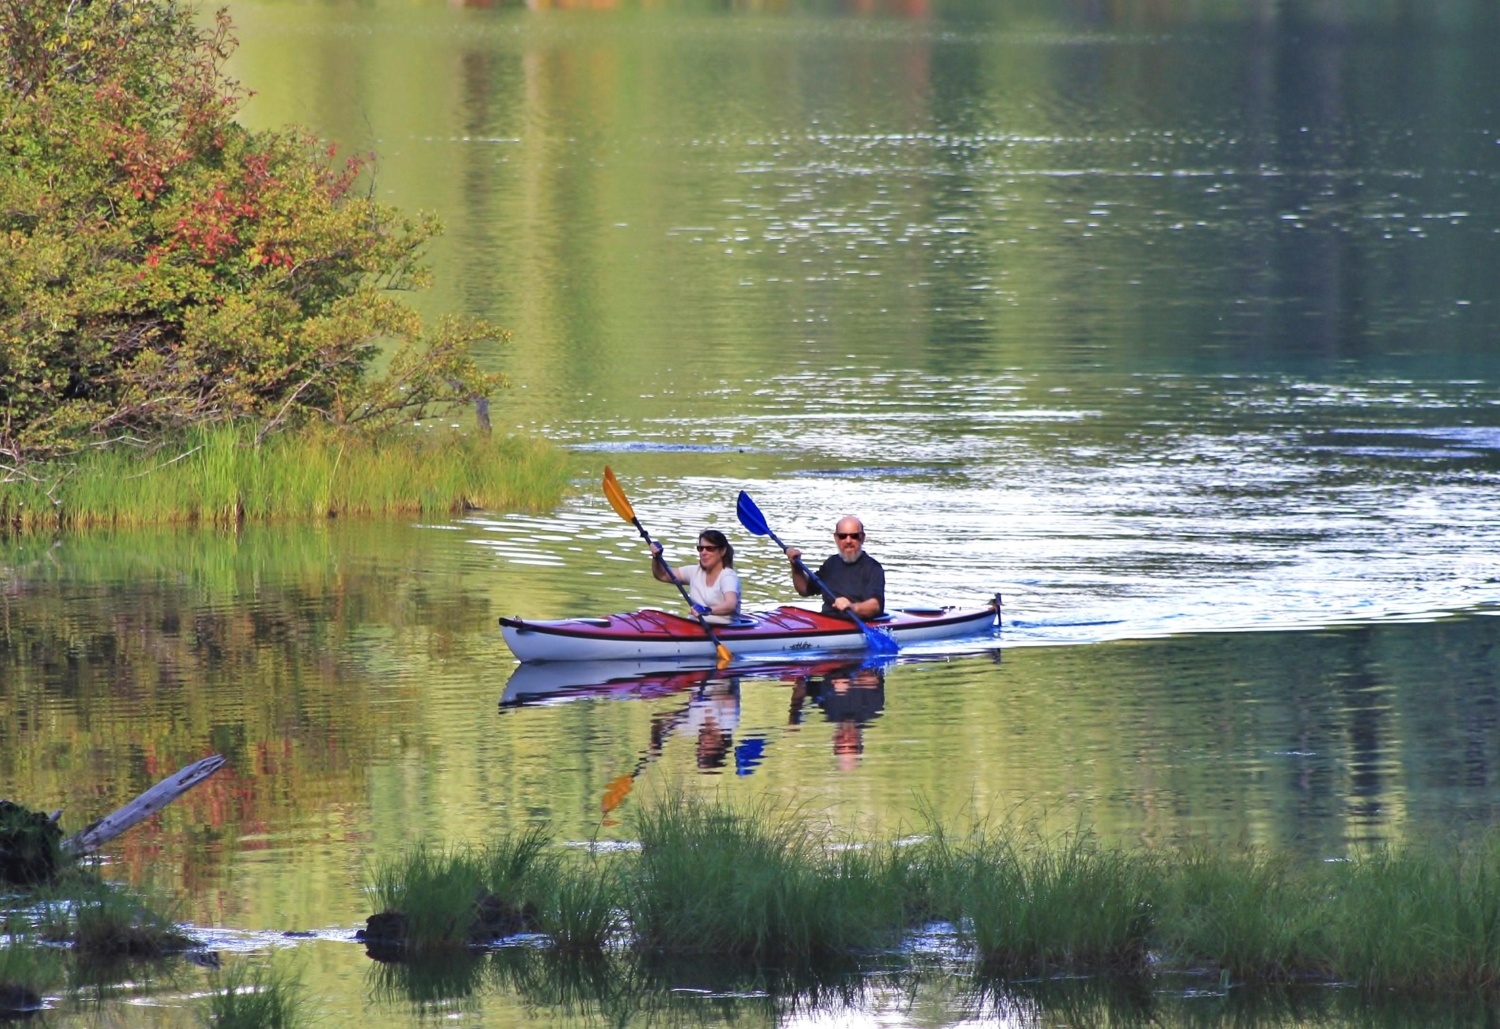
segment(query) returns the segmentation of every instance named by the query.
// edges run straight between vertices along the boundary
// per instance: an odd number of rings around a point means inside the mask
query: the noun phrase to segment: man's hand
[[[854,605],[847,597],[839,596],[834,599],[831,606],[836,610],[841,611],[849,611]]]
[[[785,554],[788,559],[794,566],[801,556],[801,551],[796,548],[787,548]]]

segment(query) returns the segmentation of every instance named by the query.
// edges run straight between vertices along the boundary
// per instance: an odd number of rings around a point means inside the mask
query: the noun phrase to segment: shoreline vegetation
[[[235,527],[245,522],[487,510],[543,510],[557,505],[570,477],[567,453],[544,440],[516,436],[502,437],[451,430],[365,437],[311,430],[276,434],[258,442],[252,427],[227,425],[186,433],[167,446],[139,449],[116,446],[77,454],[59,478],[0,482],[0,534],[178,524]]]
[[[1102,976],[1133,981],[1180,973],[1210,976],[1224,988],[1233,985],[1340,984],[1371,994],[1495,996],[1500,987],[1500,835],[1444,849],[1426,846],[1372,850],[1345,860],[1296,859],[1249,850],[1194,846],[1175,852],[1106,845],[1085,829],[1050,836],[1033,829],[979,824],[960,834],[933,824],[899,843],[852,836],[798,815],[766,809],[743,812],[720,802],[667,796],[633,816],[640,849],[612,848],[606,853],[565,852],[538,829],[473,846],[422,845],[375,865],[366,876],[379,911],[361,934],[373,957],[405,962],[486,945],[517,932],[544,935],[558,954],[622,954],[737,959],[786,965],[858,962],[907,947],[917,935],[950,934],[959,959],[978,977]]]

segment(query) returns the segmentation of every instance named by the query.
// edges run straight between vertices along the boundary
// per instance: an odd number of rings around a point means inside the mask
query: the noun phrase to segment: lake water
[[[467,9],[436,4],[233,4],[250,125],[303,122],[348,151],[377,150],[377,195],[445,219],[423,312],[482,314],[516,334],[481,357],[513,383],[494,403],[496,425],[547,436],[575,452],[577,489],[555,513],[247,528],[241,533],[142,532],[0,542],[0,791],[85,822],[202,753],[224,752],[231,767],[109,851],[111,874],[167,890],[222,951],[293,950],[328,1025],[566,1023],[563,987],[496,959],[415,984],[374,967],[348,938],[371,908],[358,888],[363,863],[419,837],[467,838],[544,821],[564,840],[629,839],[632,806],[663,788],[798,805],[843,824],[897,834],[927,810],[1092,825],[1109,840],[1157,846],[1210,838],[1337,858],[1364,844],[1467,835],[1493,823],[1500,805],[1500,303],[1500,35],[1484,4],[1183,4],[955,5],[905,3],[690,5],[618,10]],[[749,490],[781,537],[817,553],[841,513],[863,515],[895,601],[964,603],[1005,596],[999,638],[915,649],[879,675],[833,664],[619,680],[515,671],[494,620],[675,606],[597,487],[605,463],[614,466],[644,523],[681,559],[706,524],[731,533],[750,607],[788,600],[783,561],[733,522],[734,495]],[[661,1005],[592,1011],[615,1022],[684,1018],[792,1025],[1129,1020],[1141,998],[1019,992],[984,1001],[944,977],[869,976],[856,995],[806,993],[702,968],[662,973]],[[1337,996],[1239,1005],[1169,981],[1143,1003],[1161,1021],[1364,1022],[1376,1016]],[[56,1024],[187,1025],[203,973],[190,966],[145,974],[101,1005],[67,1004]],[[1485,1016],[1448,1005],[1377,1016],[1416,1023]],[[602,818],[606,785],[634,771],[631,797]]]

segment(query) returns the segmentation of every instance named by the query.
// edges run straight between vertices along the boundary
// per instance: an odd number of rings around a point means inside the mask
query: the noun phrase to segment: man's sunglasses
[[[858,540],[863,538],[864,534],[860,532],[853,533],[835,532],[836,538],[841,540],[850,539]]]

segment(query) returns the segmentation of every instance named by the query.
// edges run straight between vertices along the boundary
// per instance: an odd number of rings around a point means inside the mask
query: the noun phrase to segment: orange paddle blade
[[[613,510],[626,522],[635,522],[635,515],[632,506],[622,489],[610,466],[605,466],[603,481],[603,491]]]
[[[601,806],[604,814],[608,814],[621,804],[631,790],[634,782],[634,775],[627,774],[619,777],[609,783],[606,789]]]

